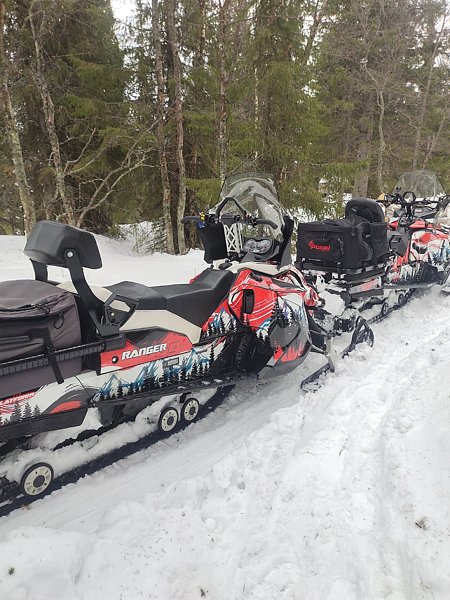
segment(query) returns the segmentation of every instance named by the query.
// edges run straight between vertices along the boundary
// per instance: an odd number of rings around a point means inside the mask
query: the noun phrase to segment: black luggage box
[[[297,239],[297,262],[304,260],[320,261],[324,266],[334,267],[338,265],[344,269],[357,269],[362,268],[364,263],[372,260],[374,256],[373,248],[363,239],[364,233],[370,234],[369,223],[358,217],[350,217],[342,219],[327,219],[323,221],[299,224]]]
[[[14,281],[0,282],[0,364],[19,359],[49,353],[49,347],[55,350],[77,346],[82,343],[79,317],[75,299],[73,295],[48,283],[31,280]],[[0,399],[43,386],[56,380],[55,369],[50,365],[0,376]],[[60,374],[65,378],[80,374],[82,367],[82,358],[75,358],[59,363]]]

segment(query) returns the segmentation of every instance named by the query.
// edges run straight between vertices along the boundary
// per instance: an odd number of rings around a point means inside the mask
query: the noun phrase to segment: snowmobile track
[[[168,434],[158,431],[154,431],[133,442],[128,443],[107,453],[87,463],[69,471],[54,479],[47,493],[43,496],[25,498],[18,490],[18,485],[11,485],[0,499],[0,518],[8,515],[21,508],[25,508],[34,502],[50,495],[54,492],[72,483],[76,483],[79,479],[93,474],[159,442],[172,436],[187,428],[191,424],[180,422],[174,430]],[[235,383],[229,383],[219,388],[211,399],[201,407],[196,421],[203,419],[218,407],[229,395],[235,386]]]

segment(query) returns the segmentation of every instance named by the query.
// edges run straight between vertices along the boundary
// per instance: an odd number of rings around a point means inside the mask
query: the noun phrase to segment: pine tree
[[[184,358],[180,369],[180,382],[182,382],[182,383],[186,381],[187,375],[186,362]]]
[[[12,423],[20,421],[22,418],[22,412],[18,402],[15,402],[13,412],[11,416],[10,421]]]
[[[211,347],[209,361],[209,368],[211,368],[214,363],[215,359],[215,351],[214,344],[212,344]]]
[[[167,386],[169,382],[169,370],[167,369],[165,369],[163,373],[162,380],[161,382],[163,386]]]
[[[25,405],[23,412],[23,417],[24,419],[28,419],[32,418],[32,410],[30,405],[28,401]]]
[[[193,379],[197,378],[198,374],[198,368],[199,366],[197,361],[195,361],[192,366],[191,371],[191,376]]]
[[[222,315],[220,315],[219,320],[219,332],[222,334],[226,333],[226,330],[224,322]]]

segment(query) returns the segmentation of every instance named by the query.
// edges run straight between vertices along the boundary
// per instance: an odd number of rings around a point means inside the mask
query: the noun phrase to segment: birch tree
[[[31,194],[24,162],[22,147],[9,84],[9,75],[10,63],[5,45],[6,2],[3,0],[0,1],[0,105],[4,120],[6,133],[9,140],[11,152],[11,157],[14,167],[14,173],[16,180],[23,211],[25,232],[29,234],[36,221],[36,214],[34,201]]]

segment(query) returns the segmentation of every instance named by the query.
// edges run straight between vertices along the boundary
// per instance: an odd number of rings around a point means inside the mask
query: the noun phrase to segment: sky
[[[112,0],[111,2],[115,17],[119,20],[124,20],[132,14],[134,4],[133,0]]]

